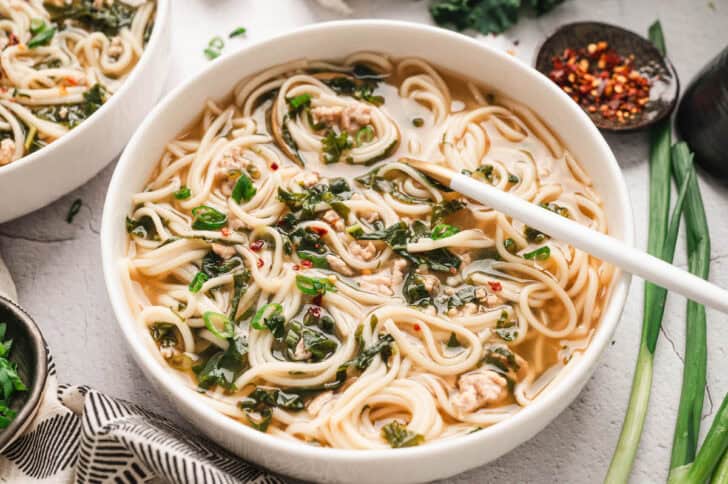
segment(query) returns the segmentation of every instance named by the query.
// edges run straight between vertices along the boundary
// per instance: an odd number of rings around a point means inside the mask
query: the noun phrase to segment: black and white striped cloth
[[[51,358],[47,387],[43,402],[35,419],[26,432],[9,446],[0,457],[0,482],[37,484],[169,482],[174,483],[234,483],[285,484],[285,480],[251,464],[245,462],[204,438],[178,430],[171,421],[126,401],[110,397],[85,386],[58,385],[54,365]]]

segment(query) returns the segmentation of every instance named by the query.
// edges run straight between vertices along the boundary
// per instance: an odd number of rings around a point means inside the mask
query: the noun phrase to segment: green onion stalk
[[[713,484],[728,484],[728,393],[723,401],[703,444],[694,460],[690,463],[672,468],[669,477],[668,484],[686,484],[711,482]]]
[[[605,483],[622,483],[628,480],[637,451],[645,420],[651,391],[653,372],[654,354],[663,316],[667,290],[646,281],[644,292],[643,324],[640,344],[627,411],[617,445],[605,479]],[[668,228],[671,184],[671,162],[670,158],[671,136],[670,120],[666,119],[656,125],[650,133],[649,180],[649,204],[648,253],[672,263],[679,224],[681,205],[677,205],[673,213],[671,222]],[[649,29],[649,37],[651,41],[664,56],[666,50],[660,22],[655,22]]]
[[[670,466],[672,481],[685,483],[675,476],[683,475],[688,465],[695,462],[706,383],[707,349],[706,320],[705,306],[688,300],[686,322],[686,345],[682,387],[673,443]],[[685,210],[685,218],[687,234],[688,268],[694,274],[707,279],[709,274],[710,254],[710,241],[708,225],[697,179],[693,176],[694,170],[691,153],[686,143],[677,143],[672,150],[672,163],[673,175],[678,183],[690,178]],[[711,473],[728,446],[728,430],[716,432],[726,440],[721,451],[716,444],[708,445],[705,451],[701,450],[702,459],[689,468],[705,473],[709,461]],[[709,435],[722,423],[728,423],[724,402]],[[704,482],[711,474],[707,474],[705,478],[688,482]],[[706,444],[710,443],[706,437]]]

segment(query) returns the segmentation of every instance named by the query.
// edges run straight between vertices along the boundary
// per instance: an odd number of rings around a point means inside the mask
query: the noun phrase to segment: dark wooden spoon
[[[634,55],[634,68],[651,80],[650,99],[642,113],[623,123],[603,117],[599,112],[591,113],[585,110],[597,127],[609,131],[621,132],[641,130],[670,115],[676,104],[679,94],[679,79],[671,62],[659,52],[657,48],[647,39],[635,33],[616,26],[598,22],[577,22],[564,25],[559,28],[543,42],[537,53],[535,60],[535,68],[547,77],[552,68],[552,58],[561,55],[566,48],[578,49],[600,41],[605,41],[622,56]]]
[[[48,356],[46,344],[37,326],[27,313],[16,304],[7,298],[0,296],[0,322],[7,324],[6,339],[13,339],[13,345],[8,358],[17,365],[18,374],[28,389],[13,396],[9,406],[18,413],[7,428],[0,430],[0,452],[4,451],[16,438],[20,436],[33,419],[41,403],[46,384],[48,361]]]

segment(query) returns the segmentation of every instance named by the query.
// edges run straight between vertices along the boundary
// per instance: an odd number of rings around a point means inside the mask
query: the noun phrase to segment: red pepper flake
[[[552,57],[552,69],[549,73],[549,78],[562,88],[570,97],[589,113],[623,124],[641,115],[644,108],[649,101],[651,82],[649,78],[641,74],[634,66],[634,54],[622,56],[609,46],[606,40],[589,44],[584,48],[573,49],[569,48],[565,49],[561,56]]]
[[[223,237],[228,237],[230,234],[230,230],[228,227],[224,227],[221,229],[221,233]]]
[[[308,311],[311,315],[312,316],[317,319],[321,317],[321,308],[317,306],[311,306]]]
[[[257,266],[258,268],[262,268],[264,265],[264,261],[262,259],[258,258],[257,262]]]
[[[488,284],[493,292],[498,292],[502,290],[502,285],[500,282],[496,281],[488,281]]]
[[[250,249],[255,252],[259,252],[264,246],[265,244],[264,240],[260,239],[257,239],[250,244]]]
[[[12,32],[8,34],[8,46],[10,46],[18,44],[19,42],[16,36]]]
[[[298,264],[294,264],[292,267],[294,271],[296,271],[300,270],[300,266]]]
[[[322,295],[319,294],[312,299],[312,303],[318,306],[320,306],[322,303]]]
[[[278,170],[279,166],[277,163],[273,162],[270,166],[271,170],[275,171]]]
[[[415,325],[414,323],[414,327],[413,325],[415,331],[421,331],[421,329],[420,325],[416,323]]]
[[[311,261],[309,260],[303,260],[302,259],[301,264],[304,268],[311,268],[313,265]]]
[[[310,227],[310,230],[320,236],[325,236],[328,232],[328,230],[322,227],[317,227],[313,226],[315,227]]]

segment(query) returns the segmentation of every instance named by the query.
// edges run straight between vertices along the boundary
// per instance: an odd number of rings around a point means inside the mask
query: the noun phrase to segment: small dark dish
[[[537,53],[535,61],[535,68],[547,77],[552,68],[552,58],[561,55],[566,48],[576,49],[594,43],[605,41],[622,56],[634,55],[634,68],[653,82],[650,91],[650,99],[641,114],[621,124],[615,119],[606,119],[599,113],[586,112],[598,128],[609,131],[623,132],[643,129],[670,115],[675,106],[679,93],[679,82],[677,74],[671,62],[659,52],[657,48],[647,39],[640,36],[635,33],[616,26],[597,22],[577,22],[562,26],[544,41]]]
[[[6,339],[13,339],[13,345],[9,359],[16,364],[18,374],[28,389],[13,396],[10,407],[18,413],[7,428],[0,430],[0,453],[22,433],[35,415],[40,405],[46,384],[48,359],[47,348],[44,340],[38,328],[29,315],[16,304],[5,297],[0,296],[0,321],[7,324]]]

